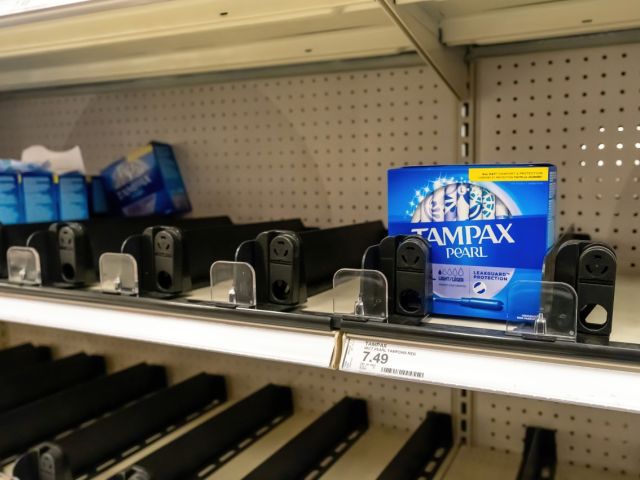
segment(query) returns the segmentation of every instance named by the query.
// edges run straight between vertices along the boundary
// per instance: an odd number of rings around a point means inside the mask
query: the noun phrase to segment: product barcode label
[[[401,369],[382,367],[381,370],[382,372],[394,375],[407,376],[417,378],[424,378],[424,372],[413,371]]]
[[[427,376],[426,366],[430,364],[420,360],[421,349],[408,346],[392,344],[386,342],[356,338],[347,338],[343,353],[341,365],[341,370],[418,380],[424,380]]]

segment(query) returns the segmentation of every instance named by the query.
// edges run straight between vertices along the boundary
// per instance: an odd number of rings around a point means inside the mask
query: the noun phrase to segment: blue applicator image
[[[496,300],[476,298],[447,298],[435,297],[433,301],[440,303],[454,304],[470,308],[495,311],[500,311],[504,309],[504,304],[501,300]]]

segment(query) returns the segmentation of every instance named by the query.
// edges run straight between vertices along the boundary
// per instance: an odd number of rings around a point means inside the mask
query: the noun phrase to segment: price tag
[[[425,379],[424,365],[429,364],[420,361],[419,349],[378,341],[348,338],[344,351],[341,370],[355,372],[417,380]]]

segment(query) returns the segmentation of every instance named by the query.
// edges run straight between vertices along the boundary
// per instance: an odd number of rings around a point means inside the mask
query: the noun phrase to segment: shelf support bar
[[[460,101],[465,101],[468,97],[469,68],[465,58],[466,50],[462,47],[447,47],[441,43],[438,23],[425,10],[420,3],[407,3],[399,6],[395,0],[377,0],[393,21],[414,45],[419,55],[427,64],[431,65],[438,74]]]

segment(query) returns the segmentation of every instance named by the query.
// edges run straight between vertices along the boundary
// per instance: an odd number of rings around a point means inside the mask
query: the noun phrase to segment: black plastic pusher
[[[59,222],[48,225],[46,229],[35,231],[28,238],[25,245],[34,248],[39,254],[43,283],[63,286],[80,287],[94,283],[98,280],[99,257],[107,252],[119,252],[122,244],[128,237],[138,234],[146,228],[161,222],[168,225],[181,226],[187,225],[193,228],[201,228],[207,226],[228,226],[232,224],[228,216],[193,218],[167,217],[153,216],[112,219],[99,219],[83,222]]]
[[[363,257],[363,268],[377,270],[383,273],[387,280],[388,290],[388,310],[390,317],[411,317],[409,323],[414,323],[431,313],[433,297],[431,259],[430,247],[428,241],[422,237],[414,235],[397,235],[385,237],[380,243],[369,247]],[[362,288],[363,302],[371,302],[376,299],[367,300],[367,296],[374,294],[368,290],[368,284],[363,283]],[[394,321],[406,323],[407,320],[396,319]]]
[[[590,240],[588,235],[571,232],[560,237],[545,260],[545,280],[549,281],[565,283],[574,288],[577,294],[578,308],[577,328],[579,337],[606,341],[612,332],[617,260],[615,251],[607,244]],[[598,306],[606,312],[605,318],[598,322],[592,321],[590,315]]]
[[[138,265],[139,283],[142,292],[153,295],[173,296],[188,292],[192,289],[209,284],[211,264],[219,260],[233,260],[236,249],[243,241],[254,237],[262,231],[274,228],[283,228],[301,231],[307,227],[298,219],[285,220],[219,227],[191,229],[159,225],[147,228],[142,234],[130,237],[122,246],[122,252],[130,254],[135,258]]]
[[[298,232],[275,230],[263,232],[254,239],[243,243],[237,250],[236,261],[246,262],[252,265],[256,273],[257,300],[260,307],[280,310],[285,310],[305,303],[308,297],[315,295],[331,288],[334,275],[341,268],[360,268],[363,254],[368,247],[379,242],[385,236],[386,231],[382,222],[367,222],[363,223],[326,229]]]

